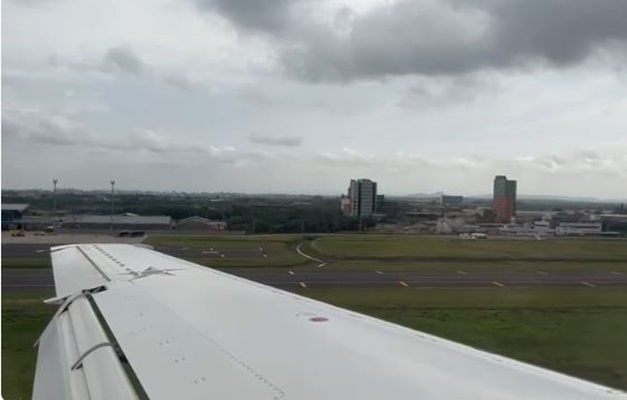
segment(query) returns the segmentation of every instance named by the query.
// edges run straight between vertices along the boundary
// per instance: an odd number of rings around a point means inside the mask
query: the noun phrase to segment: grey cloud
[[[145,67],[143,62],[137,54],[129,48],[120,46],[116,47],[113,47],[107,50],[102,60],[102,66],[105,70],[114,69],[120,70],[135,75],[140,75],[143,71]]]
[[[170,73],[162,76],[162,80],[165,82],[182,89],[191,89],[199,85],[193,83],[190,79],[183,75]]]
[[[500,45],[495,54],[507,61],[517,57],[536,56],[553,63],[566,65],[578,62],[595,50],[613,41],[625,41],[627,37],[627,25],[624,20],[627,13],[627,2],[620,0],[597,0],[593,1],[583,0],[515,0],[515,1],[496,3],[492,10],[495,20],[495,33],[499,40]]]
[[[73,60],[64,58],[54,54],[50,54],[47,58],[47,64],[54,68],[66,68],[77,71],[84,72],[93,72],[109,74],[122,73],[130,74],[138,78],[147,78],[183,89],[206,89],[207,85],[203,82],[194,79],[182,71],[173,70],[146,63],[132,48],[125,46],[116,46],[107,49],[101,57],[95,60],[93,59]]]
[[[250,136],[249,137],[249,141],[256,144],[271,146],[296,147],[301,146],[303,142],[303,137],[297,136],[283,136],[279,137],[264,135],[255,134]]]
[[[34,113],[10,114],[3,113],[2,120],[2,134],[4,138],[30,141],[30,142],[61,146],[87,144],[92,144],[97,137],[84,126],[64,116],[54,115],[48,115],[44,116]]]
[[[52,3],[59,0],[11,0],[12,3],[17,4],[23,6],[37,6],[44,5],[48,3]]]
[[[480,171],[490,174],[496,171],[502,171],[512,167],[517,170],[536,171],[547,173],[560,173],[575,174],[585,172],[595,172],[601,174],[623,175],[627,174],[627,147],[623,146],[617,146],[611,150],[606,148],[561,154],[550,154],[541,156],[523,157],[509,159],[478,157],[462,157],[432,158],[419,154],[406,154],[402,153],[383,155],[365,154],[350,148],[342,148],[336,151],[317,153],[314,158],[324,162],[320,164],[332,167],[339,166],[362,166],[371,168],[376,171],[393,170],[405,171],[417,168],[451,169],[469,171]]]
[[[116,46],[107,49],[102,56],[97,59],[68,59],[56,54],[49,54],[46,61],[52,68],[65,68],[85,72],[98,72],[111,74],[117,72],[122,72],[138,76],[146,73],[149,69],[139,55],[129,47],[123,46]]]
[[[278,32],[294,22],[290,20],[292,7],[296,1],[292,0],[192,0],[202,9],[214,10],[223,15],[240,27],[244,28],[251,31],[274,32]]]
[[[398,107],[411,108],[423,108],[457,105],[472,102],[476,100],[487,93],[497,93],[500,89],[498,79],[491,78],[487,79],[476,76],[468,76],[467,75],[450,78],[435,78],[423,79],[417,82],[402,92],[397,102]]]
[[[507,1],[487,0],[405,0],[383,4],[361,15],[354,15],[345,8],[338,11],[336,17],[343,26],[333,28],[308,18],[306,14],[292,12],[303,1],[209,0],[194,0],[203,8],[219,12],[241,30],[262,32],[272,37],[279,44],[280,60],[288,73],[310,80],[346,80],[393,75],[419,74],[424,75],[453,75],[488,69],[509,69],[544,64],[560,67],[577,64],[603,48],[622,53],[626,52],[627,28],[624,18],[627,13],[627,0],[511,0]]]
[[[132,150],[145,149],[152,152],[163,152],[177,148],[176,144],[171,146],[164,137],[154,132],[147,130],[138,131],[122,137],[114,137],[93,131],[85,125],[66,116],[35,111],[31,112],[10,112],[3,112],[2,119],[2,133],[5,138],[22,141],[33,144],[40,144],[66,147],[71,146],[79,146],[112,150]]]
[[[272,158],[272,154],[256,151],[240,151],[230,146],[217,147],[203,143],[177,140],[167,134],[148,129],[140,129],[129,132],[122,136],[114,136],[90,130],[87,126],[66,116],[54,115],[38,112],[8,112],[4,111],[2,117],[2,132],[4,144],[7,148],[19,141],[28,145],[38,144],[60,148],[75,148],[79,147],[109,157],[117,157],[128,158],[128,153],[136,154],[143,152],[148,160],[178,164],[192,162],[197,162],[204,159],[211,159],[236,165],[249,165],[253,163],[259,163]],[[70,151],[58,149],[59,154]]]

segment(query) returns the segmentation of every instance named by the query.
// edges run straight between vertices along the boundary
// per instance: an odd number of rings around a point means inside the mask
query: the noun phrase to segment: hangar
[[[2,230],[7,230],[14,226],[18,228],[22,228],[22,220],[29,207],[29,204],[3,203],[1,208],[2,214],[1,221],[2,219]]]

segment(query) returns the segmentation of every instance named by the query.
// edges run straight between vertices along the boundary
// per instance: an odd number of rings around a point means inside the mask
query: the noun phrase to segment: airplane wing
[[[54,302],[62,304],[40,338],[33,399],[300,399],[627,399],[626,393],[489,353],[197,265],[144,248],[118,244],[54,246],[51,251],[56,291]]]

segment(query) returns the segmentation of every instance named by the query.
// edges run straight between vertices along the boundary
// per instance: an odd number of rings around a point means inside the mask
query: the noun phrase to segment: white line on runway
[[[182,248],[180,249],[182,250],[188,250],[188,247],[184,247]]]
[[[399,281],[399,284],[405,287],[406,287],[410,286],[406,283],[402,281]]]
[[[299,282],[299,285],[303,288],[307,288],[307,285],[303,282]]]
[[[537,271],[537,274],[545,276],[549,274],[548,273],[543,271]]]
[[[590,287],[595,287],[596,285],[585,281],[581,281],[582,284]]]
[[[502,287],[506,286],[505,285],[496,281],[493,281],[492,283],[497,286]]]
[[[623,275],[623,273],[618,271],[612,271],[611,274],[616,275]]]
[[[289,271],[287,272],[291,275],[294,275],[294,272],[293,271]]]
[[[297,246],[296,250],[300,255],[311,260],[318,262],[320,262],[320,264],[316,266],[319,268],[320,268],[326,265],[326,262],[317,258],[310,256],[301,251],[301,247],[303,243],[301,243]]]
[[[46,252],[46,249],[39,249],[35,251],[37,252],[35,253],[41,253]]]
[[[378,274],[383,274],[383,272],[378,270],[374,271]]]
[[[467,272],[460,270],[456,272],[459,274],[462,275],[467,275]]]

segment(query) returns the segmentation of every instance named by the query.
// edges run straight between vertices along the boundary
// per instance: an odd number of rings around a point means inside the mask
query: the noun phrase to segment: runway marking
[[[294,275],[294,272],[293,271],[289,271],[287,272],[291,275]]]
[[[611,274],[614,275],[623,275],[623,273],[618,271],[612,271]]]
[[[506,286],[505,285],[496,281],[493,281],[492,283],[497,286],[502,287]]]
[[[464,271],[460,270],[456,272],[459,274],[462,275],[466,275],[468,274]]]
[[[596,287],[596,285],[585,281],[581,281],[582,284],[590,287]]]
[[[548,273],[543,271],[537,271],[537,274],[545,276],[549,275],[548,274]]]
[[[46,252],[46,249],[39,249],[35,251],[37,252],[35,253],[41,253]]]
[[[301,251],[301,247],[303,243],[301,243],[297,246],[296,250],[300,255],[306,258],[321,263],[316,267],[320,268],[326,265],[327,264],[326,262],[322,260],[308,255]]]
[[[403,281],[399,281],[399,284],[405,287],[408,287],[409,285]]]
[[[378,274],[380,274],[380,275],[384,273],[378,270],[374,271]]]
[[[299,282],[299,285],[303,288],[307,288],[307,285],[303,282]]]
[[[182,248],[180,249],[182,250],[188,250],[188,247],[184,247]]]

